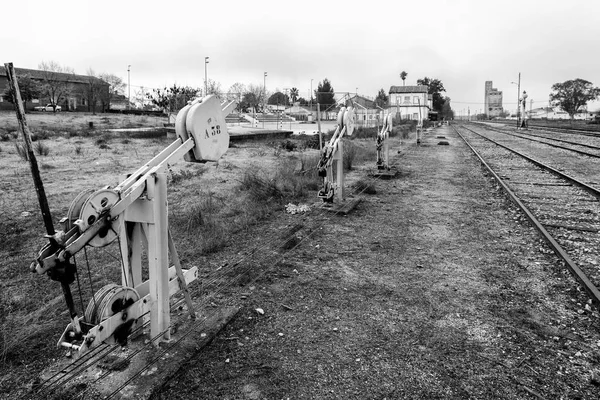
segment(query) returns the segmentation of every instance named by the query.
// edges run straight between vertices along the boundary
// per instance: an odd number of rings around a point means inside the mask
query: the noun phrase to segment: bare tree
[[[104,106],[105,100],[108,96],[109,86],[106,82],[98,78],[95,72],[92,68],[88,68],[86,82],[87,80],[87,85],[81,86],[80,89],[80,93],[87,99],[88,103],[88,111],[91,111],[94,115],[96,112],[96,106],[100,100]]]
[[[261,109],[264,103],[264,98],[265,94],[263,85],[249,84],[247,90],[243,97],[244,108],[250,107],[256,110]]]
[[[74,71],[72,68],[63,66],[54,61],[42,62],[38,65],[38,69],[41,71],[42,81],[42,94],[47,96],[49,98],[55,113],[57,104],[62,100],[64,100],[73,90],[73,85],[68,80],[68,75],[74,75]]]
[[[205,87],[207,88],[207,94],[213,94],[217,96],[219,98],[223,97],[223,95],[220,83],[213,80],[209,78]]]
[[[238,102],[236,109],[236,111],[241,112],[242,110],[242,98],[246,92],[246,88],[244,84],[236,82],[228,89],[226,96],[227,101],[232,101],[234,100]]]
[[[136,92],[135,90],[132,100],[136,107],[144,110],[152,108],[152,104],[149,98],[151,95],[144,86],[141,86]]]
[[[108,84],[108,91],[105,97],[101,98],[103,104],[103,108],[107,110],[110,109],[110,106],[113,99],[120,95],[124,94],[124,90],[126,85],[121,78],[113,74],[109,73],[102,73],[98,77]]]

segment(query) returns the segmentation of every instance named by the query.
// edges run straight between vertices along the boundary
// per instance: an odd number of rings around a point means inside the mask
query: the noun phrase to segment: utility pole
[[[520,87],[521,73],[519,72],[518,78],[518,82],[517,101],[517,130],[519,127],[520,107],[520,100],[519,102],[520,96]]]
[[[205,91],[204,96],[206,96],[208,95],[207,84],[208,86],[207,77],[207,65],[209,62],[209,57],[205,57]]]
[[[266,102],[266,82],[267,72],[264,72],[264,90],[263,109],[263,127],[264,129],[265,120]]]
[[[130,99],[130,69],[131,65],[128,65],[128,71],[127,69],[128,75],[128,100],[127,109],[131,108],[130,107],[131,102]]]
[[[311,87],[309,95],[309,107],[311,111],[311,115],[312,113],[312,94],[313,94],[312,90],[312,86],[313,78],[311,78]]]

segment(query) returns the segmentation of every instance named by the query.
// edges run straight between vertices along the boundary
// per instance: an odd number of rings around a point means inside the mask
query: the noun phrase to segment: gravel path
[[[586,308],[586,300],[574,281],[525,220],[485,174],[468,149],[447,126],[426,134],[423,145],[403,144],[397,180],[375,182],[377,193],[369,196],[348,217],[308,215],[282,215],[268,226],[257,227],[256,237],[264,236],[280,225],[301,224],[304,228],[296,233],[300,244],[256,281],[248,284],[239,316],[155,398],[268,399],[291,398],[323,399],[540,398],[598,398],[598,371],[600,336],[597,331],[598,313]],[[436,136],[445,136],[450,145],[438,147]],[[367,171],[356,171],[354,177]]]

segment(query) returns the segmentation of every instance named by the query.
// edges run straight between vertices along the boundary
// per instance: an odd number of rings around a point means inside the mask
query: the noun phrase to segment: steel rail
[[[539,138],[572,144],[578,146],[599,150],[600,150],[599,146],[588,145],[570,141],[559,139],[543,137],[544,136],[531,135],[519,134],[510,132],[506,132],[498,128],[486,127],[488,129],[504,134],[525,139],[544,144],[554,147],[571,151],[584,155],[597,158],[600,158],[600,154],[595,154],[584,151],[562,146],[557,144],[549,143],[535,139],[535,138]]]
[[[600,200],[600,190],[558,170],[531,157],[526,154],[520,152],[496,141],[478,133],[469,128],[465,126],[460,126],[463,128],[495,144],[520,156],[535,164],[540,167],[553,173],[556,175],[573,183],[585,190]]]
[[[509,195],[512,200],[525,214],[529,220],[542,235],[545,240],[559,257],[563,259],[573,276],[580,282],[597,307],[600,305],[600,292],[597,287],[593,284],[585,274],[560,245],[545,228],[527,207],[510,188],[496,173],[484,159],[458,130],[453,124],[454,131],[462,138],[465,143],[478,158],[480,161]],[[482,137],[495,143],[496,142],[474,132],[472,132]],[[533,162],[539,166],[539,162]],[[530,158],[524,157],[530,161]],[[514,153],[521,155],[519,152]]]
[[[594,129],[582,129],[563,127],[554,127],[542,125],[538,125],[529,123],[528,125],[528,129],[539,130],[544,130],[560,132],[568,133],[573,134],[579,134],[585,136],[600,137],[600,130]],[[501,124],[506,125],[507,121],[499,121],[489,120],[484,122],[487,123],[496,124],[500,125]]]

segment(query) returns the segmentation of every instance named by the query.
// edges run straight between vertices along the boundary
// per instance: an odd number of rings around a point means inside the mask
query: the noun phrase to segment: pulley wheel
[[[67,213],[67,219],[65,225],[65,231],[67,232],[74,226],[74,222],[79,219],[79,218],[83,205],[94,191],[89,189],[79,193],[76,197],[71,203],[69,209]]]
[[[140,299],[138,292],[133,288],[112,284],[108,284],[100,289],[89,302],[85,311],[85,321],[96,326],[106,319],[114,315],[128,307],[132,304]]]
[[[356,123],[355,118],[354,108],[352,107],[348,107],[345,112],[343,117],[344,127],[346,127],[346,134],[350,136],[351,136],[354,131]]]
[[[339,127],[340,130],[340,132],[343,127],[343,123],[344,123],[343,119],[346,109],[345,107],[341,107],[337,117],[337,123]]]
[[[81,208],[78,224],[82,233],[96,222],[103,212],[107,210],[119,201],[119,193],[111,189],[101,189],[90,195]],[[106,225],[89,243],[92,247],[103,247],[113,242],[118,236],[119,223],[113,222]]]

